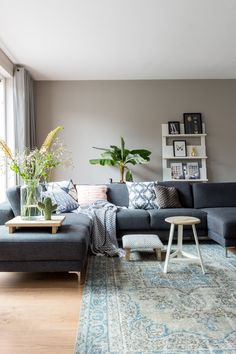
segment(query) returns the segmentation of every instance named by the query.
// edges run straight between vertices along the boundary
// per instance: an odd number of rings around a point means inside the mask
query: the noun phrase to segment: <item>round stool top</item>
[[[166,222],[177,225],[190,225],[197,224],[201,222],[201,220],[195,217],[183,216],[175,216],[173,217],[169,217],[165,219]]]

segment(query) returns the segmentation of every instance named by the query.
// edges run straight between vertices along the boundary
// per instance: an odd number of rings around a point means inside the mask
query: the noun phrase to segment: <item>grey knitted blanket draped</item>
[[[97,255],[104,255],[113,256],[117,255],[122,256],[123,254],[123,250],[119,249],[117,240],[116,235],[116,215],[118,207],[108,202],[104,201],[98,201],[86,208],[79,208],[77,213],[82,213],[87,215],[92,221],[92,230],[90,238],[90,244],[92,252]]]

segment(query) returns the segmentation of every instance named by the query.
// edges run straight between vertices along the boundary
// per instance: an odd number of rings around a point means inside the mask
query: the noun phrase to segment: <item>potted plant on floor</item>
[[[120,183],[124,183],[126,181],[133,181],[133,176],[131,170],[126,166],[129,164],[133,165],[140,164],[144,164],[150,161],[151,152],[145,149],[141,149],[131,150],[125,148],[125,141],[121,136],[121,143],[120,147],[115,145],[110,145],[110,148],[102,148],[94,147],[92,148],[104,151],[101,155],[101,158],[97,159],[89,159],[90,164],[99,164],[102,166],[118,166],[120,171]],[[125,173],[126,170],[126,175]]]

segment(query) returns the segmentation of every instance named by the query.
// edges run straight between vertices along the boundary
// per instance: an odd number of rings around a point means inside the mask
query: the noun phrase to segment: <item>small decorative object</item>
[[[172,121],[168,122],[168,128],[169,134],[173,135],[180,134],[180,122],[178,121]]]
[[[186,171],[185,178],[188,179],[200,179],[200,174],[199,163],[197,162],[190,162],[186,164]]]
[[[184,124],[185,134],[202,134],[202,122],[201,113],[185,113],[183,114],[184,120]]]
[[[30,220],[36,218],[41,215],[41,211],[38,206],[38,202],[41,202],[41,192],[40,182],[43,183],[48,181],[51,171],[56,167],[62,164],[68,164],[70,161],[65,153],[65,150],[63,145],[59,139],[55,139],[56,135],[64,128],[62,126],[58,126],[48,134],[41,148],[35,148],[31,150],[26,148],[23,153],[18,153],[14,156],[5,141],[0,139],[0,151],[5,157],[10,169],[16,173],[25,183],[21,188],[21,217],[25,220]]]
[[[54,204],[53,206],[52,199],[48,197],[46,197],[43,202],[38,202],[38,207],[43,210],[45,220],[51,220],[51,218],[52,212],[56,210],[57,206],[57,204]]]
[[[192,157],[196,157],[197,155],[197,151],[195,147],[192,147],[191,151],[191,155]]]
[[[133,165],[140,164],[144,164],[150,161],[151,152],[145,149],[129,150],[125,147],[125,141],[121,136],[121,146],[119,147],[115,145],[110,145],[110,148],[100,148],[95,147],[93,148],[105,151],[101,154],[101,158],[97,159],[92,159],[88,161],[92,164],[99,164],[103,166],[107,165],[110,166],[118,166],[120,171],[120,183],[125,183],[125,181],[133,181],[132,172],[128,169],[127,164],[131,164]],[[125,170],[127,171],[125,176]]]
[[[184,140],[174,140],[173,143],[173,152],[175,157],[183,157],[187,156],[187,154],[186,141]]]
[[[171,170],[171,178],[174,179],[182,179],[186,178],[184,176],[182,163],[172,163],[170,164]]]

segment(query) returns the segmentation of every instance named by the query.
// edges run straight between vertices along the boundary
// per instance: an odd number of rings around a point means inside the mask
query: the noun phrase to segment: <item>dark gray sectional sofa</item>
[[[157,233],[162,240],[167,240],[169,232],[169,225],[164,221],[166,217],[180,215],[194,216],[200,219],[201,223],[197,227],[198,237],[207,236],[227,248],[236,246],[236,183],[203,183],[205,184],[182,182],[161,182],[160,184],[166,186],[173,186],[177,188],[182,208],[142,210],[120,209],[117,213],[117,238],[120,239],[122,235],[130,233]],[[87,216],[67,213],[65,222],[56,235],[51,235],[48,231],[40,229],[22,230],[13,234],[9,234],[4,226],[0,226],[0,271],[30,271],[35,272],[48,271],[69,271],[82,272],[85,267],[91,231],[91,221]],[[8,202],[0,204],[0,224],[4,224],[8,220],[20,213],[20,191],[19,187],[9,189],[7,195],[11,201],[12,209]],[[116,205],[128,207],[129,201],[127,188],[125,184],[108,184],[108,200]],[[184,232],[185,237],[192,237],[191,228],[185,227]]]

